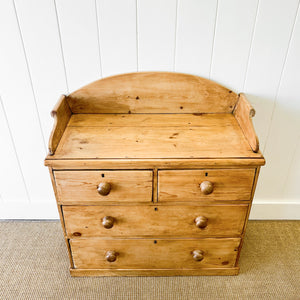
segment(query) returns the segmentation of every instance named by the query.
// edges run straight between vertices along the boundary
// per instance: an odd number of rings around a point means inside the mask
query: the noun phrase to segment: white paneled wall
[[[178,1],[178,8],[176,32],[175,60],[174,71],[179,72],[189,73],[209,78],[210,74],[214,41],[217,7],[217,0],[206,1],[200,0],[186,0],[184,1]]]
[[[138,71],[148,71],[152,70],[163,71],[173,71],[174,67],[176,30],[177,10],[177,1],[173,0],[163,0],[165,1],[157,0],[137,0],[137,39],[138,51],[137,49],[138,57]]]
[[[71,92],[96,79],[120,73],[151,70],[184,72],[210,78],[238,92],[245,92],[256,110],[255,125],[267,163],[262,169],[251,215],[252,218],[281,218],[300,219],[300,213],[300,91],[300,25],[299,0],[91,0],[1,0],[0,5],[0,131],[1,140],[0,155],[1,160],[0,181],[0,218],[57,218],[56,206],[47,168],[42,165],[46,154],[48,138],[52,125],[50,113],[60,94]]]
[[[105,77],[121,73],[136,72],[137,70],[137,17],[136,0],[112,0],[110,1],[97,1],[98,30],[102,68],[102,76]]]

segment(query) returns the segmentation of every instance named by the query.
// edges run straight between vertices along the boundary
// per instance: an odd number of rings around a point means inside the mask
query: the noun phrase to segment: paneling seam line
[[[24,186],[28,202],[29,203],[31,203],[31,201],[28,189],[26,184],[24,175],[22,169],[21,165],[17,152],[15,144],[12,133],[10,127],[7,115],[5,109],[2,99],[1,94],[0,96],[0,104],[2,108],[4,116],[8,129],[10,138],[13,146],[14,152],[17,162],[20,172]]]
[[[58,15],[57,9],[56,0],[53,0],[55,12],[56,18],[57,23],[58,31],[60,46],[61,53],[62,57],[64,72],[65,76],[65,80],[67,89],[67,94],[69,94],[70,93],[68,81],[66,67],[65,59],[64,54],[62,42],[61,32],[59,20]]]
[[[250,58],[252,53],[253,47],[253,43],[256,30],[257,22],[258,15],[259,9],[260,0],[258,0],[256,10],[255,20],[254,23],[251,37],[251,41],[249,49],[247,61],[245,73],[244,80],[241,93],[242,92],[245,92],[245,87],[246,81],[248,77],[248,73],[250,62]]]
[[[136,67],[138,73],[139,70],[139,49],[138,32],[138,0],[136,0],[136,28],[136,62],[137,66]]]
[[[19,20],[15,3],[15,0],[11,1],[13,2],[14,11],[16,18],[18,29],[21,41],[23,53],[29,78],[31,90],[33,95],[33,98],[35,106],[37,116],[41,134],[45,150],[46,155],[48,151],[45,139],[44,134],[41,123],[41,120],[37,103],[36,96],[34,88],[31,74],[28,60],[27,56],[24,42],[21,29]]]
[[[96,23],[97,25],[97,37],[98,47],[98,51],[100,67],[100,76],[102,79],[103,75],[102,62],[101,56],[100,39],[100,35],[99,20],[97,6],[97,2],[98,4],[97,0],[94,0],[95,6]]]
[[[217,0],[216,6],[215,19],[215,23],[214,27],[213,38],[211,52],[210,68],[209,75],[209,79],[211,79],[212,68],[213,62],[213,58],[215,43],[216,32],[217,24],[218,13],[219,5],[219,0]]]
[[[289,175],[290,171],[292,167],[293,163],[294,162],[298,147],[300,147],[300,134],[299,134],[297,143],[296,144],[295,148],[292,155],[292,158],[289,164],[286,177],[284,180],[284,183],[281,185],[283,186],[282,193],[282,197],[285,193],[286,189],[286,185]]]
[[[286,66],[287,59],[290,51],[291,40],[292,41],[295,29],[296,23],[298,16],[299,10],[300,0],[299,0],[294,20],[292,29],[290,34],[287,48],[284,59],[283,65],[280,73],[279,82],[277,87],[273,105],[272,109],[271,116],[268,128],[265,142],[263,151],[264,153],[269,139],[270,132],[275,110],[277,105],[278,97],[280,90],[283,76]]]
[[[176,61],[177,45],[177,38],[178,22],[178,13],[179,1],[181,0],[176,0],[176,5],[175,22],[175,31],[174,36],[175,34],[174,39],[174,50],[173,67],[173,71],[177,70],[176,69],[175,64],[176,66]]]

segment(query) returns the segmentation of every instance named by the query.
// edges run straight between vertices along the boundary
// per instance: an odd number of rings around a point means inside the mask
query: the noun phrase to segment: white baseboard
[[[45,219],[59,219],[59,216],[55,202],[48,203],[50,202],[41,203],[4,203],[0,204],[0,219]],[[285,219],[290,220],[300,220],[300,202],[282,202],[260,201],[255,201],[252,206],[250,215],[250,219],[255,220],[281,220]]]
[[[252,205],[251,211],[249,219],[254,220],[300,220],[300,201],[296,202],[287,202],[258,201],[254,201]]]
[[[0,219],[59,219],[59,215],[55,201],[51,202],[51,203],[47,202],[43,203],[0,203]]]

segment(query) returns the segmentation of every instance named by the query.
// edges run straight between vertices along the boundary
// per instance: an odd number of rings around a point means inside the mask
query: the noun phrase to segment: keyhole
[[[208,176],[208,173],[206,171],[205,176]]]
[[[105,177],[105,175],[103,174],[100,175],[103,177]]]

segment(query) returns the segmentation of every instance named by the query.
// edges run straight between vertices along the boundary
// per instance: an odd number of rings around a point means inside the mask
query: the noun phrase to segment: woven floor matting
[[[239,276],[165,277],[95,277],[71,278],[69,274],[69,263],[62,232],[59,221],[47,222],[0,222],[0,299],[116,299],[175,300],[208,299],[275,299],[293,300],[300,299],[300,221],[249,221],[247,232],[240,260],[241,269]]]

